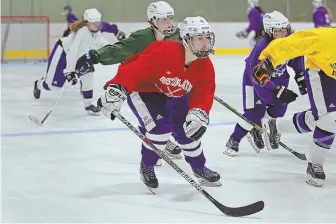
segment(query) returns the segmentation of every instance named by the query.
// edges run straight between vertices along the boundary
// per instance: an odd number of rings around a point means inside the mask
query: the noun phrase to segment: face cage
[[[286,29],[287,33],[286,37],[287,36],[290,35],[292,32],[291,26],[289,25],[285,28],[273,28],[269,30],[266,32],[269,37],[274,38],[274,33],[277,32],[281,31],[285,29]]]
[[[101,30],[102,24],[102,20],[97,27],[98,27],[97,31],[91,31],[90,29],[90,32],[95,33]],[[90,21],[85,21],[88,26],[88,22]],[[93,23],[93,22],[92,21],[92,23]]]
[[[188,33],[183,39],[184,44],[196,57],[201,58],[206,58],[210,53],[214,53],[213,46],[214,48],[215,40],[215,36],[213,32],[207,32],[209,33],[205,33],[195,34],[191,36]],[[206,35],[206,37],[209,41],[207,48],[209,50],[201,50],[197,51],[195,50],[192,38],[196,36],[200,36],[202,35]]]
[[[158,18],[154,17],[149,21],[148,22],[150,23],[151,27],[158,31],[164,35],[166,36],[170,36],[175,33],[175,32],[177,28],[177,26],[174,20],[174,18],[175,17],[171,16],[173,21],[172,26],[172,28],[167,30],[160,31],[157,25],[157,19]]]

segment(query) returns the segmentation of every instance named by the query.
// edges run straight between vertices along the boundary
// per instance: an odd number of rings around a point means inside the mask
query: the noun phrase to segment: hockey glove
[[[307,94],[307,89],[304,77],[304,73],[303,71],[301,72],[296,72],[296,73],[294,78],[297,84],[301,95],[303,95]]]
[[[115,117],[112,113],[114,111],[120,111],[121,106],[126,98],[128,93],[127,92],[125,88],[121,85],[117,84],[110,84],[107,88],[104,95],[99,98],[97,102],[97,106],[106,117],[114,121]]]
[[[89,52],[83,55],[77,60],[76,67],[76,71],[79,76],[81,76],[91,72],[94,72],[95,70],[93,65],[98,63],[98,60],[95,59],[96,50],[90,50]]]
[[[259,84],[259,85],[263,86],[270,80],[271,76],[275,69],[274,68],[270,59],[268,58],[264,59],[266,60],[260,61],[260,63],[254,67],[252,71],[253,73],[253,78],[254,82]]]
[[[118,41],[122,40],[126,38],[126,34],[123,32],[119,30],[115,33],[115,36]]]
[[[236,33],[236,37],[240,38],[241,39],[246,39],[248,36],[248,32],[246,30],[242,30],[242,31]]]
[[[65,77],[68,82],[72,84],[70,85],[75,85],[77,82],[77,78],[75,72],[70,72],[72,73],[65,73]]]
[[[183,126],[186,136],[191,139],[195,141],[199,140],[204,134],[206,132],[207,126],[209,123],[209,118],[207,113],[203,110],[199,108],[194,108],[189,111],[189,112],[186,117],[186,121]]]
[[[290,90],[283,86],[277,85],[275,89],[274,90],[275,97],[279,99],[281,103],[286,104],[288,104],[294,101],[295,101],[298,96],[296,93]]]

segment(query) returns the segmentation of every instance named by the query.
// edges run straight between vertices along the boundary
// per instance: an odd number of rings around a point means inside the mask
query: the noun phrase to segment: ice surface
[[[240,206],[260,200],[265,200],[265,210],[247,218],[233,218],[224,216],[170,167],[166,164],[156,170],[160,185],[157,196],[150,194],[139,178],[140,140],[119,121],[111,122],[103,116],[95,117],[87,115],[83,108],[78,86],[71,89],[65,96],[42,127],[38,127],[28,120],[29,113],[41,118],[59,97],[60,92],[42,92],[41,100],[35,100],[32,95],[33,80],[41,77],[45,70],[46,64],[23,64],[18,63],[3,65],[1,73],[2,79],[1,111],[2,145],[2,167],[1,171],[2,185],[2,222],[9,222],[144,222],[193,222],[222,222],[336,222],[336,154],[332,151],[325,164],[327,179],[323,188],[308,186],[305,182],[306,163],[299,160],[285,150],[266,151],[256,154],[245,139],[241,143],[239,156],[233,158],[223,155],[223,150],[238,118],[227,109],[215,102],[211,115],[211,124],[204,138],[204,149],[208,166],[221,174],[223,186],[216,188],[205,188],[212,195],[227,206]],[[244,64],[244,57],[228,57],[214,59],[217,84],[216,94],[229,104],[241,111],[241,80]],[[116,72],[116,66],[97,67],[95,78],[95,99],[103,93],[102,85]],[[311,135],[284,136],[283,142],[301,153],[307,148]],[[309,108],[307,97],[300,97],[298,101],[290,105],[286,115],[290,116],[295,112]],[[136,119],[125,104],[121,112],[136,125]],[[176,163],[191,175],[189,166],[183,159]],[[296,85],[291,83],[292,89],[297,90]]]

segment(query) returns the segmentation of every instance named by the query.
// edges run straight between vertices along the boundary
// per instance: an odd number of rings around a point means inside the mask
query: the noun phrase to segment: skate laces
[[[237,147],[238,147],[239,143],[239,142],[232,138],[231,137],[229,141],[230,145]]]
[[[313,164],[312,162],[312,168],[314,171],[315,172],[319,174],[323,174],[324,173],[323,168],[323,166],[317,164]]]
[[[256,137],[256,138],[258,141],[262,141],[262,135],[261,131],[257,130],[258,129],[254,129],[254,131],[253,131]]]
[[[143,170],[142,168],[144,175],[145,176],[146,176],[150,178],[150,179],[154,179],[156,178],[154,170],[154,167],[147,167],[143,165]]]
[[[208,177],[212,176],[212,174],[216,173],[206,167],[202,168],[204,169],[195,169],[197,173],[198,172],[202,177]]]

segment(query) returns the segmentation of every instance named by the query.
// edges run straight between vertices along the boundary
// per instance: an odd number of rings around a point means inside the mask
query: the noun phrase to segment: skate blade
[[[146,185],[144,180],[142,176],[140,174],[140,178],[141,180],[151,193],[155,195],[156,193],[156,188],[152,188]]]
[[[217,187],[222,186],[222,183],[219,181],[221,180],[219,180],[215,182],[210,182],[202,178],[198,178],[196,177],[198,181],[201,186],[212,187]]]
[[[100,116],[101,114],[102,113],[98,112],[87,111],[88,115],[91,116]]]
[[[231,149],[226,147],[226,148],[223,152],[223,154],[228,155],[226,156],[234,157],[238,155],[238,152],[235,151]]]
[[[255,145],[254,140],[251,134],[248,133],[247,136],[246,135],[248,141],[252,147],[255,151],[255,152],[260,153],[261,149],[264,149],[262,148],[258,148],[256,144]]]

